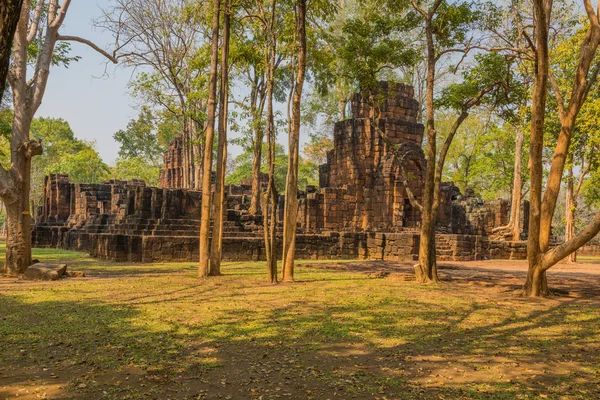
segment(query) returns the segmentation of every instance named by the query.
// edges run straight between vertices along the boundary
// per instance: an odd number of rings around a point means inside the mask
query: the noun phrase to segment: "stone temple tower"
[[[327,153],[327,163],[320,167],[320,188],[301,201],[300,217],[305,230],[381,231],[394,232],[417,227],[421,216],[411,205],[408,190],[416,200],[421,200],[425,162],[421,147],[424,129],[423,125],[417,121],[419,104],[414,98],[414,89],[408,85],[380,82],[380,89],[372,91],[363,91],[354,95],[351,100],[352,118],[334,124],[334,148]]]

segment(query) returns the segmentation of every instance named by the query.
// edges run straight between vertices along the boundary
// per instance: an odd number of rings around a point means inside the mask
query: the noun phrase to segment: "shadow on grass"
[[[235,286],[215,280],[198,284],[188,278],[172,288],[164,276],[147,276],[149,293],[138,296],[102,294],[104,286],[92,287],[81,299],[63,300],[71,287],[40,286],[35,293],[18,292],[0,296],[1,334],[0,397],[12,397],[23,387],[33,392],[40,386],[57,398],[252,398],[350,398],[467,398],[488,399],[537,398],[541,396],[589,399],[599,397],[598,369],[600,318],[595,304],[576,299],[554,303],[535,303],[510,299],[490,301],[468,300],[468,293],[452,293],[457,287],[439,288],[400,286],[388,280],[370,280],[356,274],[355,279],[314,281],[293,286],[256,286],[254,281],[235,281]],[[122,278],[123,283],[113,291],[125,290],[130,278]],[[505,301],[515,302],[508,308],[501,303]]]

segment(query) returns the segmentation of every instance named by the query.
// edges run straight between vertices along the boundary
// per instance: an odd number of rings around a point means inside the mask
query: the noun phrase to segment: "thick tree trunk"
[[[415,265],[415,269],[416,281],[420,283],[438,283],[439,279],[437,271],[437,267],[435,243],[435,227],[429,223],[426,228],[423,224],[421,227],[419,247],[419,263]]]
[[[17,177],[13,182],[17,196],[15,201],[6,203],[7,219],[7,235],[5,272],[11,275],[22,274],[31,263],[31,233],[30,188],[31,158],[42,153],[41,145],[37,142],[28,140],[31,121],[33,117],[31,113],[23,112],[22,108],[17,108],[14,113],[11,146],[11,156],[13,176]]]
[[[534,0],[536,56],[534,86],[532,98],[532,114],[530,138],[530,177],[531,181],[530,196],[530,215],[527,254],[529,266],[528,274],[523,293],[528,296],[544,296],[548,294],[546,274],[542,267],[542,258],[543,254],[540,247],[541,219],[543,174],[542,154],[544,143],[544,127],[548,74],[548,26],[550,9],[546,7],[546,2],[542,0]]]
[[[23,0],[5,0],[0,3],[0,104],[1,106],[2,94],[4,93],[10,59],[12,44],[17,25],[19,21]]]
[[[529,297],[546,297],[550,295],[547,280],[546,271],[542,269],[541,262],[537,262],[533,268],[529,267],[526,283],[523,291],[523,295]]]
[[[227,158],[227,128],[228,108],[229,56],[230,16],[228,8],[229,4],[229,0],[225,0],[224,7],[222,49],[221,72],[221,78],[219,104],[218,148],[217,156],[216,175],[214,202],[214,225],[212,237],[210,267],[209,276],[217,276],[221,275],[220,265],[222,256],[223,221],[225,204],[225,173]]]
[[[7,231],[5,272],[9,275],[15,276],[24,273],[27,267],[31,265],[31,217],[29,208],[28,193],[29,182],[24,182],[20,185],[23,192],[18,201],[6,206],[6,213],[8,232]]]
[[[297,70],[292,106],[292,121],[289,142],[289,152],[285,199],[282,266],[283,274],[282,281],[293,281],[294,277],[294,264],[296,233],[298,209],[298,200],[297,196],[298,184],[299,142],[300,131],[301,101],[306,69],[306,0],[297,0],[297,32],[299,44],[299,48]]]
[[[561,117],[561,131],[552,163],[551,172],[548,176],[546,184],[546,188],[541,205],[540,230],[540,248],[542,252],[548,251],[552,227],[552,222],[559,193],[562,182],[563,174],[572,132],[574,120],[567,122]]]
[[[212,159],[216,110],[217,73],[218,61],[218,52],[220,8],[220,0],[213,0],[213,12],[211,46],[211,57],[209,83],[208,106],[206,137],[203,165],[202,188],[200,236],[199,251],[200,255],[199,266],[199,277],[207,277],[209,273],[209,256],[210,254],[209,241],[211,214],[211,197]]]

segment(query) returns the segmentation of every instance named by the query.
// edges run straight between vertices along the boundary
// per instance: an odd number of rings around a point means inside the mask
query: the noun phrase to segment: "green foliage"
[[[515,127],[498,120],[494,120],[489,114],[475,114],[465,121],[459,130],[448,153],[444,175],[445,180],[452,181],[457,184],[464,194],[465,189],[470,188],[487,200],[491,200],[499,198],[509,198],[511,194],[514,175],[514,153]],[[438,116],[436,124],[441,131],[448,131],[450,125],[455,117],[450,114],[443,113]],[[523,151],[523,181],[527,183],[527,152]]]
[[[584,197],[586,206],[591,207],[600,208],[600,174],[596,173],[586,180],[582,188],[583,196]]]
[[[161,164],[163,154],[166,150],[169,143],[174,137],[179,128],[179,124],[172,120],[158,121],[149,108],[143,107],[137,119],[129,121],[125,130],[120,130],[113,135],[113,138],[120,144],[119,157],[124,158],[139,158],[144,160],[149,165],[156,167]]]
[[[83,142],[82,148],[75,153],[63,153],[60,158],[60,164],[53,164],[46,169],[46,173],[65,173],[70,176],[71,182],[78,183],[82,182],[89,183],[100,183],[108,178],[110,173],[110,169],[102,160],[92,144]]]
[[[240,184],[243,180],[248,180],[252,178],[253,152],[251,147],[246,147],[243,153],[235,158],[234,163],[233,171],[226,176],[226,184]],[[277,190],[281,193],[285,188],[285,183],[287,172],[287,165],[288,157],[283,148],[280,144],[276,143],[275,150],[275,183]],[[261,161],[261,172],[268,173],[268,167],[265,156]],[[266,144],[263,144],[262,152],[266,155]]]
[[[8,108],[2,108],[0,111],[0,164],[4,166],[4,167],[8,167],[10,160],[10,141],[12,129],[12,122],[13,112]]]
[[[253,153],[251,148],[247,147],[243,153],[236,157],[233,163],[233,169],[226,177],[226,184],[239,184],[243,181],[250,180],[252,177]],[[284,193],[286,180],[288,163],[288,156],[285,152],[283,146],[276,144],[275,153],[275,184],[279,193]],[[300,158],[299,162],[298,183],[299,190],[305,190],[307,185],[318,186],[318,165],[312,162]],[[266,161],[266,157],[262,157],[261,172],[268,173],[268,167]],[[263,154],[266,153],[266,144],[263,144]]]
[[[112,176],[116,179],[124,180],[141,179],[145,181],[148,186],[158,186],[160,168],[164,153],[175,136],[181,132],[181,126],[173,114],[167,111],[160,113],[154,113],[147,107],[143,107],[137,119],[130,120],[125,130],[120,130],[113,135],[114,139],[120,144],[119,157],[112,171]]]
[[[76,138],[68,123],[62,119],[40,117],[33,120],[31,127],[31,137],[42,141],[44,151],[42,155],[32,158],[31,181],[31,199],[36,205],[41,203],[43,192],[43,179],[46,174],[69,174],[72,183],[100,183],[108,178],[110,169],[103,161],[94,147],[94,143],[83,141]]]
[[[455,47],[458,44],[466,43],[473,34],[476,29],[485,29],[490,24],[496,24],[500,22],[497,18],[487,18],[499,12],[494,10],[493,4],[489,2],[465,1],[453,1],[443,0],[437,10],[432,22],[435,39],[438,51]]]
[[[373,88],[377,86],[377,81],[383,70],[392,70],[399,67],[414,64],[420,57],[410,41],[406,40],[409,31],[415,28],[420,21],[420,17],[414,12],[410,10],[407,2],[383,2],[366,0],[358,3],[357,13],[346,20],[343,25],[341,34],[334,39],[336,51],[331,62],[338,65],[335,73],[340,77],[345,77],[351,84],[361,88]]]
[[[511,65],[502,54],[495,53],[482,53],[474,55],[475,63],[465,68],[462,74],[462,81],[458,83],[454,83],[444,88],[436,103],[438,107],[444,107],[460,111],[465,107],[467,101],[475,97],[481,92],[489,88],[490,91],[482,98],[481,104],[489,106],[500,111],[501,107],[507,104],[512,104],[523,96],[522,90],[516,84],[511,69]]]
[[[141,157],[130,157],[126,158],[119,158],[111,172],[113,178],[115,179],[128,181],[134,179],[141,179],[145,181],[148,186],[157,187],[159,182],[160,167],[149,165],[146,159]]]

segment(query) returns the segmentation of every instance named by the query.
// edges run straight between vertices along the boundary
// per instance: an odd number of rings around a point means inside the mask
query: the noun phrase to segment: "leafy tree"
[[[253,148],[249,147],[234,159],[231,172],[226,177],[226,184],[239,184],[243,181],[249,181],[253,176]],[[300,157],[298,180],[298,186],[300,190],[305,190],[307,185],[318,186],[318,166],[309,160]],[[285,188],[285,183],[287,171],[287,155],[282,145],[277,143],[275,155],[275,183],[277,190],[283,192]],[[268,164],[264,158],[259,172],[264,173],[268,173]],[[263,144],[263,150],[267,145]]]
[[[115,37],[119,55],[126,65],[140,67],[144,71],[137,75],[130,85],[133,94],[149,106],[167,111],[179,121],[184,145],[183,157],[183,184],[185,188],[201,188],[203,149],[202,125],[205,117],[207,104],[205,100],[206,80],[205,75],[209,61],[205,30],[208,25],[207,16],[211,14],[208,10],[205,3],[186,0],[116,0],[96,24],[112,33]]]
[[[11,134],[11,158],[10,169],[0,167],[0,196],[6,205],[8,224],[5,270],[11,275],[21,274],[31,263],[31,235],[30,182],[31,160],[42,153],[42,144],[30,138],[31,123],[43,99],[51,67],[61,65],[67,66],[79,58],[69,56],[69,42],[75,41],[89,46],[113,62],[117,62],[116,58],[89,41],[76,36],[60,35],[60,31],[72,0],[39,0],[35,2],[24,1],[13,43],[12,59],[8,75],[8,81],[12,89],[14,115]],[[2,51],[7,51],[3,44]]]
[[[333,148],[333,141],[330,133],[323,131],[319,132],[311,133],[309,141],[304,145],[303,150],[305,161],[311,162],[317,166],[326,163],[327,152]]]
[[[44,144],[44,151],[42,155],[32,160],[31,175],[31,199],[35,205],[40,205],[42,201],[44,176],[51,174],[68,174],[73,183],[99,183],[108,179],[110,170],[100,157],[93,144],[76,138],[69,124],[62,119],[40,117],[33,120],[31,126],[31,136]]]
[[[595,216],[580,233],[561,245],[550,249],[549,245],[552,222],[572,139],[577,118],[592,85],[596,81],[599,69],[594,62],[600,41],[600,23],[597,12],[590,0],[583,0],[588,24],[579,46],[579,51],[571,68],[574,72],[571,87],[563,92],[550,72],[551,63],[549,42],[553,7],[553,3],[545,0],[533,0],[535,25],[532,37],[536,44],[529,50],[535,57],[536,65],[532,98],[532,112],[530,136],[530,163],[531,167],[530,188],[530,218],[528,242],[528,255],[529,267],[523,295],[535,297],[546,296],[549,292],[546,274],[547,270],[592,239],[600,230],[600,212]],[[550,78],[557,103],[560,129],[556,142],[551,148],[553,154],[545,190],[543,190],[544,172],[544,144],[548,82]]]
[[[456,183],[463,192],[468,188],[473,189],[475,193],[481,194],[484,199],[489,200],[510,196],[513,190],[515,147],[513,143],[514,139],[514,126],[500,120],[489,113],[479,113],[466,120],[458,131],[456,136],[447,156],[447,167],[444,171],[444,179]],[[438,116],[437,124],[441,131],[447,131],[452,121],[449,116],[444,113]],[[526,162],[521,166],[522,174],[527,174]]]
[[[116,164],[111,170],[111,176],[115,179],[124,180],[143,179],[148,186],[157,187],[159,182],[160,167],[151,165],[149,165],[146,159],[142,157],[128,157],[126,158],[121,158],[117,159]]]
[[[254,151],[253,147],[247,147],[240,155],[235,158],[233,170],[226,176],[226,183],[231,184],[239,184],[243,181],[247,181],[253,178],[254,174],[253,162],[254,160]],[[285,185],[285,181],[287,170],[287,155],[284,150],[283,146],[277,143],[275,147],[275,185],[278,192],[284,191]],[[269,166],[267,161],[264,157],[262,160],[260,172],[263,173],[268,173]],[[263,146],[263,150],[266,151],[266,145],[264,142]]]
[[[112,137],[120,144],[119,157],[124,158],[138,158],[146,160],[148,164],[156,167],[161,163],[163,154],[167,147],[160,144],[156,134],[156,126],[153,115],[149,108],[144,107],[136,120],[131,120],[127,125],[127,129],[117,131]]]

